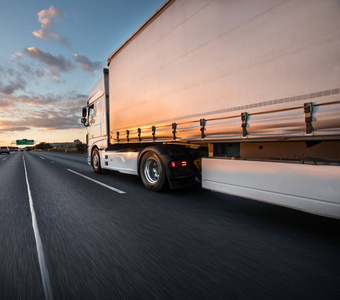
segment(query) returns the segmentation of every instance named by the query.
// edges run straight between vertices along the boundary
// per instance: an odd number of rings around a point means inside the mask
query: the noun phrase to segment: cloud
[[[102,63],[98,61],[94,62],[90,61],[87,57],[81,54],[74,54],[74,59],[79,65],[83,71],[93,74],[96,71],[101,69],[102,67]]]
[[[35,70],[33,66],[27,64],[19,63],[13,68],[5,68],[0,66],[0,101],[2,96],[9,96],[13,94],[18,91],[25,91],[28,85],[28,82],[32,83],[35,79],[39,83],[45,76],[45,72],[41,70]]]
[[[60,78],[56,75],[55,74],[52,78],[52,80],[56,82],[60,82]]]
[[[43,130],[62,130],[74,128],[83,128],[83,126],[80,122],[81,114],[81,107],[86,103],[87,95],[72,93],[65,95],[58,95],[50,94],[46,95],[38,94],[27,95],[18,97],[8,96],[10,97],[0,97],[0,108],[12,108],[4,110],[0,124],[1,131],[11,132],[18,131],[23,131],[35,128]]]
[[[6,84],[2,84],[0,81],[0,94],[8,95],[12,95],[15,91],[21,90],[25,90],[27,83],[26,81],[21,74],[17,72],[13,69],[9,69],[5,70],[6,69],[1,68],[1,74],[5,76],[6,80]]]
[[[5,97],[1,97],[0,100],[0,109],[10,108],[13,104],[10,100],[11,99],[3,98]]]
[[[0,89],[0,92],[5,95],[12,95],[15,91],[19,90],[23,90],[25,89],[25,85],[23,83],[10,81],[9,84],[4,87]]]
[[[30,127],[24,126],[18,126],[18,122],[16,121],[0,121],[0,129],[1,127],[2,131],[6,131],[8,133],[12,133],[16,131],[26,131],[30,129]]]
[[[50,8],[46,10],[43,10],[38,13],[38,19],[41,24],[41,29],[32,32],[34,36],[35,36],[39,39],[45,39],[54,40],[63,45],[69,47],[70,45],[68,41],[60,35],[54,31],[53,26],[53,19],[59,19],[63,17],[63,13],[61,10],[57,9],[52,6],[50,6]]]
[[[42,63],[51,67],[52,67],[51,73],[58,72],[66,72],[71,71],[74,67],[74,66],[71,62],[66,59],[61,55],[55,56],[47,52],[44,52],[39,49],[35,47],[32,47],[28,48],[24,48],[23,51],[24,54],[34,59],[36,59]]]
[[[19,58],[23,55],[21,54],[23,53],[17,52],[11,56],[13,57],[11,58]]]
[[[19,62],[18,67],[19,69],[25,72],[30,73],[32,72],[31,67],[29,65],[20,63]]]

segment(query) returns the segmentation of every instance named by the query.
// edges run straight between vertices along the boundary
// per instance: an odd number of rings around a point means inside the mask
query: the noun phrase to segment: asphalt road
[[[161,193],[148,192],[137,177],[111,172],[104,175],[95,174],[87,164],[85,156],[37,152],[15,152],[0,157],[0,299],[276,299],[340,299],[340,221],[312,215],[263,203],[207,191],[198,187]]]

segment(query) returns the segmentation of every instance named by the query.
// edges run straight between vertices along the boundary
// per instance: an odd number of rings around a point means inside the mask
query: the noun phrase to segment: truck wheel
[[[100,157],[98,149],[94,149],[92,153],[91,162],[94,172],[98,174],[102,173],[102,169],[100,163]]]
[[[152,191],[159,191],[164,187],[166,176],[165,169],[159,157],[155,152],[149,151],[142,157],[141,162],[140,168],[141,172],[141,178],[143,183],[146,188]]]

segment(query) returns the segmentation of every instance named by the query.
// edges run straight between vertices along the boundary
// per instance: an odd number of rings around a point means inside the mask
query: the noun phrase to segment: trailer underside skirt
[[[214,158],[204,158],[202,161],[202,187],[208,189],[215,191],[267,202],[316,214],[336,218],[340,218],[340,167],[336,166],[318,165],[309,165],[286,163],[233,160]]]

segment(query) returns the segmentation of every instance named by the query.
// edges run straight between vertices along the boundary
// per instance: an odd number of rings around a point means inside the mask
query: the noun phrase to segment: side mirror
[[[86,118],[81,118],[81,123],[85,126],[87,125],[85,124],[86,122]]]
[[[87,107],[83,107],[82,112],[82,117],[85,118],[87,117]]]
[[[83,107],[82,110],[82,114],[81,123],[85,126],[89,126],[86,124],[87,118],[87,107]]]

